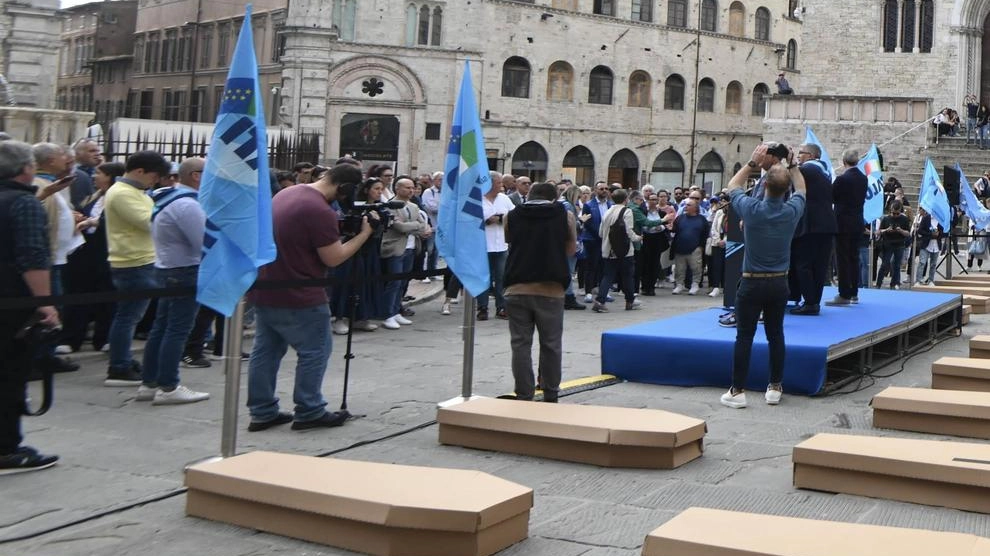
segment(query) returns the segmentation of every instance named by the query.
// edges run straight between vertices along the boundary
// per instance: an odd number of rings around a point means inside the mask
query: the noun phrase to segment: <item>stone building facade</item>
[[[60,24],[57,12],[59,5],[58,0],[0,0],[0,71],[9,85],[10,98],[18,107],[53,108],[57,70],[59,29]]]
[[[571,177],[581,184],[605,179],[632,186],[648,182],[669,187],[695,181],[719,190],[736,164],[743,163],[761,139],[765,97],[773,91],[777,74],[784,71],[795,88],[802,86],[804,65],[798,56],[803,24],[795,15],[798,3],[781,1],[671,0],[661,3],[637,0],[480,0],[470,3],[436,0],[303,0],[290,3],[285,22],[286,39],[280,94],[280,121],[297,129],[318,130],[325,134],[324,154],[329,160],[348,152],[370,161],[395,162],[401,172],[424,172],[442,169],[453,106],[466,59],[471,63],[491,168],[539,178]]]

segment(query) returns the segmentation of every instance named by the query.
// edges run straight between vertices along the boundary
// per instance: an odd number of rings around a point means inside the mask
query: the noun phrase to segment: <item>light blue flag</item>
[[[960,175],[960,205],[963,210],[975,228],[980,231],[985,230],[990,226],[990,209],[985,208],[976,196],[958,163],[956,165]],[[944,229],[948,229],[948,225],[942,223]]]
[[[946,230],[950,229],[951,212],[943,185],[933,164],[930,159],[926,158],[919,196],[919,205],[929,213]]]
[[[482,203],[482,196],[489,191],[491,184],[482,131],[474,95],[469,64],[466,60],[459,94],[455,107],[445,166],[445,182],[441,192],[436,243],[440,254],[468,292],[473,296],[478,296],[489,289],[490,278]]]
[[[884,209],[883,178],[876,144],[872,144],[870,150],[858,163],[857,167],[868,178],[866,200],[864,206],[864,222],[869,223],[882,218]]]
[[[836,177],[835,171],[831,160],[825,147],[819,140],[812,130],[811,126],[806,126],[806,135],[804,143],[815,145],[820,149],[821,153],[820,160],[829,176],[830,180],[834,182]]]
[[[199,199],[207,218],[206,230],[197,287],[197,301],[227,316],[231,316],[239,300],[255,281],[259,267],[276,259],[272,228],[270,180],[267,157],[267,141],[264,115],[251,27],[251,5],[248,5],[231,64],[204,170]]]

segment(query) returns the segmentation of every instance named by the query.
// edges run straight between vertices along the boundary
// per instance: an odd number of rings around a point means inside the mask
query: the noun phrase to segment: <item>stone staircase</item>
[[[967,145],[964,137],[942,137],[937,145],[931,145],[926,149],[921,149],[910,155],[884,161],[885,167],[884,177],[893,176],[900,181],[905,190],[905,194],[915,207],[917,203],[924,169],[925,158],[930,157],[940,177],[943,177],[943,166],[959,163],[971,186],[985,171],[990,170],[990,150],[980,150],[974,144]]]

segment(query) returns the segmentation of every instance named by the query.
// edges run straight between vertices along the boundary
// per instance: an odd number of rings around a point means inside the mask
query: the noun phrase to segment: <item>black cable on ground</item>
[[[868,375],[860,375],[855,387],[850,390],[839,390],[828,393],[825,397],[829,397],[839,395],[844,395],[856,393],[870,388],[875,385],[878,379],[892,378],[905,370],[907,362],[916,356],[931,351],[935,347],[948,340],[958,337],[954,335],[946,335],[934,341],[927,349],[917,351],[901,359],[901,364],[898,370],[891,373],[881,375],[872,373]],[[869,383],[864,385],[865,380],[869,378]]]

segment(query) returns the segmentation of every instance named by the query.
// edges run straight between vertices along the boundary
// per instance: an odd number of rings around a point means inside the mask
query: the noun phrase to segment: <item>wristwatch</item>
[[[792,169],[800,165],[796,164],[798,163],[792,163],[787,166],[788,169]]]
[[[747,162],[747,166],[749,166],[750,168],[754,168],[758,165],[752,160],[751,160]]]

